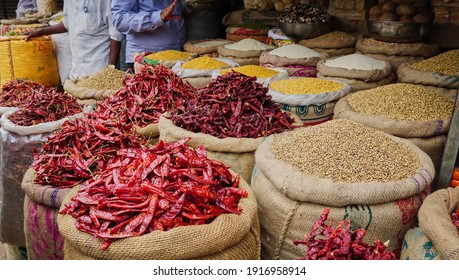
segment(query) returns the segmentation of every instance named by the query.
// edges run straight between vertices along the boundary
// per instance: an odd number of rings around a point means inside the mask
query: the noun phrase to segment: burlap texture
[[[358,39],[358,37],[342,32],[338,31],[334,31],[314,38],[308,39],[299,40],[299,44],[311,48],[335,49],[354,48]],[[334,35],[333,34],[339,35],[339,37]]]
[[[359,39],[356,44],[356,49],[360,52],[364,54],[382,54],[390,56],[419,56],[428,58],[438,53],[438,46],[434,45],[430,45],[423,43],[397,43],[383,42],[370,38],[364,39]]]
[[[258,219],[256,198],[254,193],[246,182],[242,178],[238,187],[248,192],[248,197],[240,199],[239,205],[242,209],[241,214],[223,214],[214,219],[210,224],[191,226],[185,226],[174,228],[168,231],[155,231],[141,236],[122,239],[115,241],[104,251],[100,250],[101,241],[86,233],[81,232],[74,227],[75,220],[69,215],[58,215],[58,222],[59,229],[65,240],[64,259],[71,259],[140,260],[148,260],[159,259],[168,260],[191,259],[232,259],[236,260],[251,259],[260,259],[259,223]],[[77,192],[79,188],[74,188],[65,198],[61,209]]]
[[[352,54],[355,53],[356,49],[352,47],[350,48],[331,49],[319,48],[314,48],[312,49],[320,53],[327,55],[329,58]]]
[[[298,116],[305,125],[313,125],[321,123],[332,119],[333,115],[334,108],[337,101],[333,101],[320,105],[296,106],[290,106],[285,104],[281,104],[282,109]]]
[[[396,72],[399,66],[404,63],[412,63],[420,61],[424,59],[424,57],[418,56],[400,56],[394,55],[374,54],[366,54],[367,56],[390,63],[394,72]]]
[[[392,69],[389,63],[384,61],[385,65],[382,69],[366,70],[362,70],[348,69],[337,67],[330,67],[325,64],[326,59],[321,59],[317,64],[317,69],[320,74],[324,76],[338,77],[352,79],[356,79],[361,80],[365,82],[376,82],[381,80],[386,77],[391,73]]]
[[[99,90],[83,87],[78,86],[78,80],[72,80],[68,79],[70,80],[66,80],[63,86],[65,91],[72,95],[78,99],[94,99],[98,100],[103,99],[109,96],[114,94],[116,91],[110,90]]]
[[[185,42],[184,46],[183,47],[185,51],[199,55],[207,54],[215,52],[219,51],[218,50],[218,44],[216,45],[206,46],[204,47],[200,46],[196,46],[196,44],[206,42],[213,42],[215,41],[223,44],[227,43],[231,43],[231,41],[230,40],[220,39],[205,39],[203,40],[194,40]]]
[[[317,78],[340,82],[348,84],[351,88],[351,92],[357,92],[357,91],[370,89],[381,86],[389,84],[394,83],[394,79],[392,75],[390,75],[387,77],[382,79],[382,80],[375,82],[366,82],[361,80],[336,77],[331,77],[322,75],[319,73],[317,73]]]
[[[190,85],[197,89],[198,88],[206,86],[208,84],[212,81],[211,77],[192,77],[190,78],[185,78],[184,81],[188,82]]]
[[[269,48],[265,50],[250,50],[246,51],[229,49],[224,46],[226,45],[220,45],[219,47],[218,45],[218,50],[219,56],[229,57],[242,58],[252,58],[256,57],[258,58],[263,52],[267,50],[271,50],[275,48],[274,46],[269,46]]]
[[[409,63],[405,63],[400,65],[397,71],[398,81],[400,82],[425,85],[458,90],[459,86],[459,74],[455,76],[451,76],[442,74],[437,72],[427,72],[418,70],[411,67]]]
[[[265,35],[246,35],[230,34],[226,34],[226,38],[227,40],[236,41],[240,41],[240,40],[249,38],[265,43],[268,37]]]
[[[310,57],[298,58],[294,58],[282,57],[275,55],[269,54],[269,52],[264,52],[260,55],[259,60],[260,64],[271,64],[277,67],[281,67],[291,65],[316,66],[319,60],[323,58],[323,56]]]
[[[439,260],[440,258],[436,249],[433,245],[431,240],[427,238],[427,237],[422,229],[418,227],[410,229],[406,234],[404,239],[400,256],[400,260]]]
[[[352,94],[340,99],[335,106],[334,113],[334,119],[346,119],[361,123],[365,125],[399,137],[408,138],[432,137],[438,135],[446,134],[449,129],[451,121],[451,117],[442,120],[428,121],[412,121],[404,120],[406,121],[392,119],[381,116],[358,113],[351,108],[349,104],[348,99]]]
[[[452,224],[451,213],[459,207],[459,188],[449,188],[436,191],[427,197],[419,210],[418,216],[420,228],[424,231],[426,236],[430,239],[438,252],[441,259],[448,260],[459,260],[459,235],[456,227]]]
[[[446,134],[425,138],[404,138],[414,144],[427,154],[431,158],[435,168],[437,174],[439,174],[445,145],[446,144],[447,136]]]
[[[152,144],[154,144],[158,142],[159,140],[159,130],[158,123],[152,123],[154,124],[150,124],[144,127],[141,127],[136,125],[134,126],[136,130],[137,134],[143,138],[148,139],[148,141]]]
[[[33,168],[29,168],[25,174],[22,182],[21,187],[25,194],[24,207],[24,229],[27,251],[30,260],[62,260],[64,257],[63,247],[64,243],[64,238],[60,235],[57,223],[58,210],[60,207],[65,196],[72,190],[68,188],[65,189],[55,188],[49,185],[39,185],[33,183],[36,173]]]
[[[240,58],[229,56],[224,56],[220,55],[217,57],[221,58],[228,59],[233,61],[241,66],[248,65],[259,65],[259,57],[245,58]]]
[[[360,227],[367,230],[365,241],[372,243],[376,238],[385,241],[390,240],[388,249],[399,251],[405,232],[416,223],[416,215],[424,197],[430,192],[430,184],[434,175],[433,165],[429,157],[408,141],[388,135],[397,142],[402,142],[419,155],[421,166],[413,176],[405,180],[385,182],[340,183],[307,175],[285,162],[277,160],[270,150],[275,136],[268,137],[258,148],[256,152],[256,162],[251,183],[253,190],[257,196],[261,229],[262,259],[295,259],[303,256],[307,247],[298,247],[293,245],[293,240],[302,238],[309,233],[312,225],[318,219],[324,208],[330,208],[330,216],[335,222],[335,226],[340,219],[349,218],[354,227]]]

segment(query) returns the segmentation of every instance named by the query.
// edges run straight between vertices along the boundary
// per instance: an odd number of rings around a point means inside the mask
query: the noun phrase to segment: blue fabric
[[[111,13],[112,11],[113,24],[117,30],[126,36],[126,63],[130,63],[134,62],[133,54],[143,52],[155,52],[165,50],[181,50],[185,41],[185,24],[179,0],[172,14],[181,16],[180,19],[163,22],[160,16],[161,11],[172,3],[172,0],[112,0]]]

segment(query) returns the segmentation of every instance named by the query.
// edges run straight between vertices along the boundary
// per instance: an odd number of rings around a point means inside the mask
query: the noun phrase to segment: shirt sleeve
[[[146,31],[150,31],[156,29],[164,24],[160,17],[161,10],[151,11],[140,11],[136,12],[138,9],[137,5],[137,1],[127,0],[113,0],[111,10],[113,20],[113,24],[118,31],[124,34],[136,33],[140,33]]]
[[[68,15],[68,6],[64,4],[66,3],[64,1],[63,11],[63,15],[62,22],[64,26],[67,30],[69,30]]]
[[[105,5],[104,10],[104,21],[107,26],[108,26],[109,30],[109,35],[110,39],[117,41],[121,41],[123,37],[123,35],[114,27],[112,18],[110,1],[106,1],[107,5]]]

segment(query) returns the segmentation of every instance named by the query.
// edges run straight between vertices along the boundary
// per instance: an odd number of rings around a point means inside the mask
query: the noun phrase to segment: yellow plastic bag
[[[49,37],[44,37],[34,38],[29,41],[24,41],[25,36],[15,36],[11,37],[0,37],[0,87],[13,79],[19,79],[30,80],[48,86],[58,86],[60,82],[59,78],[57,62],[52,41]]]

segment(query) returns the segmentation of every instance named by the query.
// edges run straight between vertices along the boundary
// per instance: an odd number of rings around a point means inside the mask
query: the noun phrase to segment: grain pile
[[[214,57],[218,56],[217,50],[219,45],[222,45],[227,44],[232,42],[230,40],[218,39],[206,39],[204,40],[203,40],[186,41],[183,47],[186,52],[192,53],[196,54],[200,56],[207,56]]]
[[[356,52],[356,48],[355,48],[358,37],[344,32],[338,31],[334,31],[314,38],[308,39],[299,40],[299,44],[310,48],[320,53],[327,55],[328,57],[332,57],[351,54]]]
[[[274,49],[274,47],[263,43],[254,39],[247,38],[236,42],[228,44],[218,46],[218,53],[219,57],[232,60],[242,66],[247,65],[259,65],[260,61],[259,60],[260,55],[265,51]]]
[[[125,77],[125,72],[116,69],[112,67],[107,67],[98,72],[94,75],[80,80],[77,82],[77,86],[82,87],[98,90],[110,90],[117,91],[123,87],[123,81]]]

